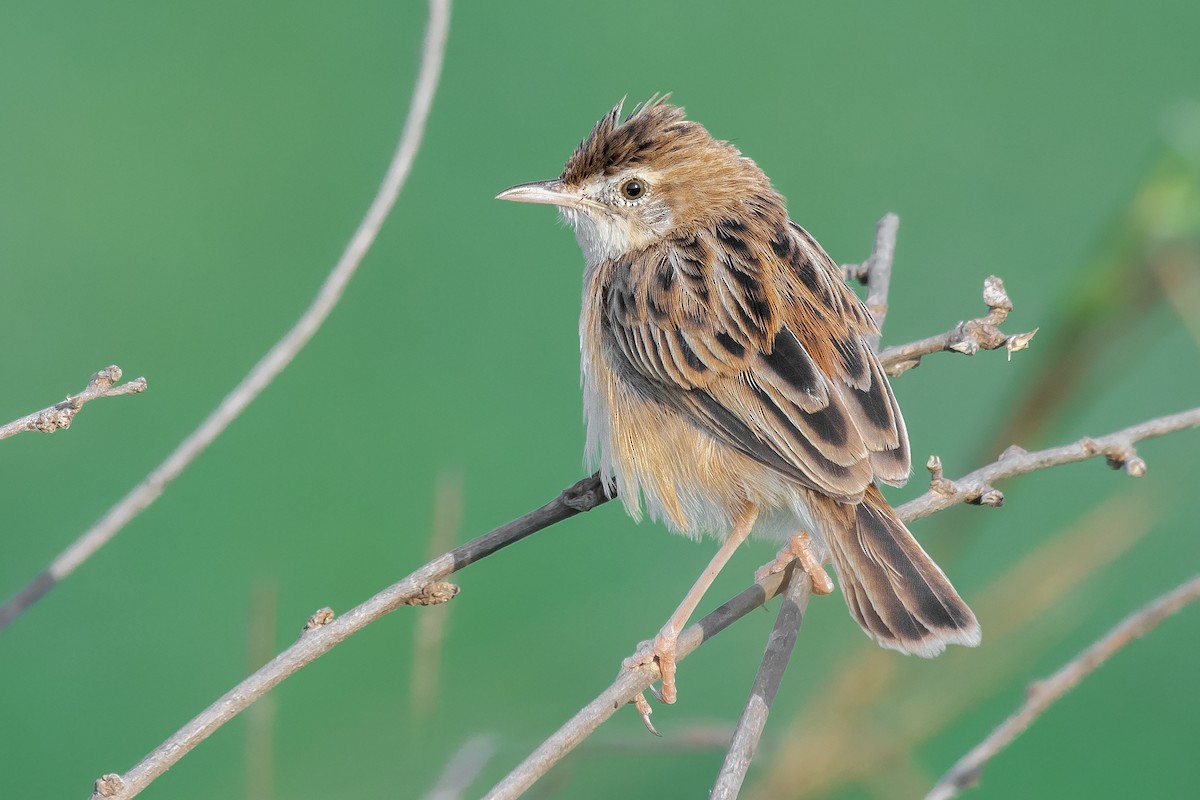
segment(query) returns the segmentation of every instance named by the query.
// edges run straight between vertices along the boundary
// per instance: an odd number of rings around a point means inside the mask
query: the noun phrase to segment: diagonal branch
[[[948,800],[958,795],[961,790],[976,785],[986,764],[1032,724],[1042,713],[1122,648],[1154,629],[1165,619],[1200,597],[1200,575],[1197,575],[1126,618],[1106,635],[1083,651],[1048,678],[1031,684],[1021,707],[951,768],[928,793],[925,800]]]
[[[113,538],[128,523],[161,496],[169,485],[263,392],[309,342],[330,315],[376,237],[404,185],[420,145],[440,76],[449,17],[449,0],[430,0],[430,15],[419,74],[414,89],[406,122],[396,151],[374,200],[336,265],[321,286],[316,297],[293,326],[250,371],[218,406],[166,459],[62,553],[45,570],[0,609],[0,631]]]
[[[929,468],[933,476],[930,491],[896,509],[901,519],[907,522],[925,517],[952,505],[962,502],[994,506],[1002,504],[1005,496],[991,486],[992,482],[1059,465],[1086,460],[1102,454],[1113,469],[1122,469],[1132,476],[1139,477],[1145,473],[1146,465],[1133,448],[1135,442],[1190,428],[1200,427],[1200,407],[1187,411],[1150,420],[1098,438],[1085,437],[1072,444],[1031,452],[1016,446],[1008,447],[996,462],[980,468],[957,480],[951,481],[942,477],[940,460],[935,456],[930,458]]]
[[[123,373],[118,366],[112,365],[92,375],[85,389],[79,393],[51,406],[0,426],[0,439],[4,439],[25,431],[38,431],[47,433],[69,428],[75,416],[87,402],[100,398],[140,393],[146,390],[148,384],[143,376],[123,384],[119,384]]]
[[[802,569],[797,569],[794,559],[789,569],[790,575],[775,625],[769,637],[767,646],[747,702],[739,719],[714,786],[709,795],[710,800],[736,800],[757,747],[773,702],[789,662],[812,590],[811,576]]]
[[[343,615],[335,619],[330,609],[321,609],[310,619],[299,639],[204,710],[123,775],[109,774],[99,780],[91,798],[132,798],[201,742],[289,676],[326,653],[351,635],[403,605],[433,605],[450,600],[457,592],[457,587],[441,581],[451,574],[538,531],[602,504],[608,500],[598,476],[593,475],[566,489],[550,503],[438,557]]]

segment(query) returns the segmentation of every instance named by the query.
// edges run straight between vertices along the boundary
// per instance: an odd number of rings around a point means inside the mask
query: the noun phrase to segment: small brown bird
[[[866,633],[887,648],[931,658],[951,643],[976,646],[981,636],[977,620],[938,566],[921,548],[881,494],[875,481],[901,486],[910,472],[910,450],[900,409],[867,337],[879,332],[861,301],[843,282],[840,270],[813,237],[789,219],[783,198],[756,164],[727,142],[717,140],[664,98],[650,100],[621,122],[621,103],[604,116],[571,156],[558,179],[510,187],[499,199],[556,205],[575,231],[586,260],[580,333],[588,454],[636,520],[643,502],[651,517],[695,538],[706,533],[725,539],[716,556],[656,638],[652,650],[626,663],[660,662],[663,700],[675,701],[675,641],[703,594],[736,548],[751,532],[791,542],[784,552],[799,554],[819,594],[833,589],[820,564],[832,560],[851,613]]]

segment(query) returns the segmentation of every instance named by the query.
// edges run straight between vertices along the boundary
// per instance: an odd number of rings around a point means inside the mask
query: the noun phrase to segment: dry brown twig
[[[984,281],[983,298],[990,311],[986,316],[973,320],[961,322],[945,333],[907,344],[886,348],[879,354],[888,376],[895,377],[919,365],[922,357],[936,352],[949,351],[972,356],[981,349],[995,350],[1004,347],[1011,357],[1012,353],[1026,349],[1037,332],[1038,328],[1024,333],[1009,335],[1002,332],[999,327],[1014,308],[1001,279],[991,275]]]
[[[420,144],[440,75],[451,0],[430,0],[430,17],[421,64],[405,125],[396,151],[378,191],[359,226],[313,300],[298,320],[191,434],[183,440],[167,458],[62,553],[45,570],[0,608],[0,631],[113,538],[127,524],[162,495],[170,482],[176,478],[264,391],[310,341],[334,309],[389,214],[410,171]]]
[[[993,482],[1033,471],[1104,455],[1110,468],[1123,470],[1135,478],[1145,474],[1146,464],[1137,454],[1133,445],[1139,441],[1194,427],[1200,426],[1200,407],[1191,410],[1146,421],[1098,438],[1085,437],[1071,444],[1032,453],[1014,445],[1005,450],[997,461],[954,481],[944,478],[940,458],[931,456],[927,465],[932,477],[930,491],[899,507],[897,511],[905,521],[916,520],[958,503],[998,506],[1004,503],[1004,495],[992,486]]]
[[[986,764],[1032,724],[1042,713],[1122,648],[1154,629],[1165,619],[1200,597],[1200,575],[1197,575],[1126,618],[1103,637],[1091,645],[1049,677],[1031,685],[1020,708],[959,761],[944,775],[926,796],[926,800],[948,800],[958,795],[963,789],[976,785]]]
[[[4,439],[25,431],[37,431],[47,433],[69,428],[75,416],[86,403],[99,398],[135,394],[145,391],[148,383],[144,377],[139,377],[121,385],[122,370],[117,365],[112,365],[91,375],[86,387],[79,393],[51,406],[0,426],[0,439]]]

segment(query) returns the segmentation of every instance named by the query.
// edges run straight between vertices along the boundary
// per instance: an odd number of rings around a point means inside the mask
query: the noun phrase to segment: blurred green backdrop
[[[101,772],[122,772],[294,635],[318,606],[344,611],[426,560],[440,474],[462,480],[460,542],[542,503],[582,475],[576,328],[582,256],[549,210],[493,202],[506,185],[556,175],[573,146],[617,99],[671,90],[692,116],[757,160],[789,199],[791,212],[842,262],[864,259],[884,211],[902,218],[885,345],[931,334],[979,313],[982,278],[1003,276],[1017,306],[1007,330],[1042,329],[1029,353],[934,357],[896,382],[919,464],[936,451],[954,477],[997,455],[1009,430],[1027,447],[1063,442],[1196,405],[1200,392],[1196,249],[1200,4],[1178,3],[773,3],[458,3],[453,11],[447,65],[423,149],[394,214],[333,318],[277,383],[145,515],[0,637],[0,757],[8,797],[83,797]],[[142,3],[8,4],[0,13],[0,325],[5,375],[0,420],[48,405],[109,362],[150,380],[147,394],[89,405],[70,431],[0,442],[0,594],[8,598],[166,455],[294,320],[340,252],[375,190],[404,119],[426,17],[423,3]],[[984,646],[928,664],[874,651],[836,598],[814,601],[750,782],[762,796],[913,797],[1015,707],[1027,682],[1052,670],[1131,610],[1193,573],[1200,558],[1193,499],[1198,433],[1143,444],[1150,471],[1140,482],[1091,462],[1007,483],[1004,509],[956,508],[914,527],[982,616]],[[460,574],[462,593],[450,606],[435,705],[417,708],[410,699],[417,610],[397,611],[288,681],[262,706],[220,731],[150,788],[150,797],[418,798],[465,740],[486,733],[498,749],[468,795],[480,793],[612,678],[622,657],[660,625],[714,549],[626,519],[616,503],[539,535]],[[1191,609],[1120,654],[991,765],[974,797],[1184,796],[1198,780],[1200,609]],[[632,711],[620,714],[531,797],[703,797],[722,751],[687,737],[736,720],[774,613],[747,618],[681,667],[681,703],[655,715],[664,740],[646,737]],[[757,542],[736,558],[705,607],[741,588],[773,547]],[[893,500],[923,491],[923,470]]]

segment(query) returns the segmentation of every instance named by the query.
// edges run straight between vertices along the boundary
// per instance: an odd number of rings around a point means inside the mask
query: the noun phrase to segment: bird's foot
[[[643,642],[635,653],[624,660],[622,667],[629,670],[652,664],[657,664],[661,677],[661,689],[656,689],[652,686],[648,689],[660,703],[673,704],[677,699],[677,691],[675,679],[676,669],[676,648],[679,632],[665,628],[651,641]],[[640,693],[633,701],[647,729],[655,735],[659,735],[649,718],[652,710],[644,694]]]
[[[774,560],[756,570],[755,580],[760,581],[771,575],[783,571],[793,559],[798,560],[801,567],[810,578],[813,594],[824,595],[832,593],[834,589],[833,582],[825,571],[816,553],[810,533],[802,532],[790,538],[788,543],[779,551]]]

